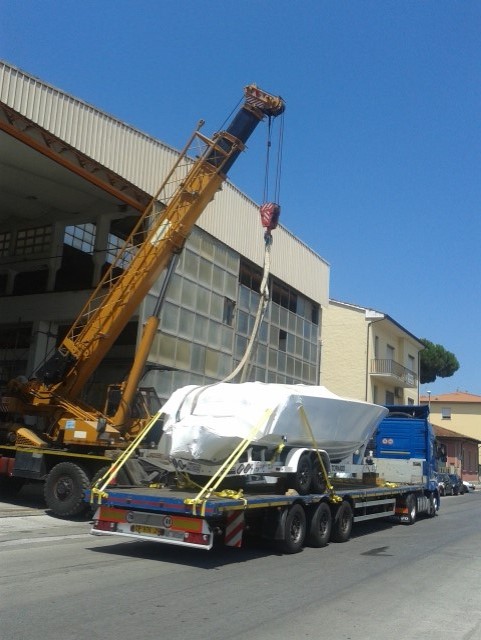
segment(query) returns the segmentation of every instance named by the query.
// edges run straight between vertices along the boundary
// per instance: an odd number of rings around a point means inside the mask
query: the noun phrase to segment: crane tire
[[[86,473],[81,467],[74,463],[70,462],[61,462],[53,467],[46,479],[44,487],[44,498],[48,508],[58,517],[69,517],[81,515],[88,509],[88,504],[84,501],[85,493],[90,488],[90,482]]]

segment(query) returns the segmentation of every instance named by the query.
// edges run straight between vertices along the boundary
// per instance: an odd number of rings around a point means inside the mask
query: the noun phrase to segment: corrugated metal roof
[[[170,168],[177,154],[173,149],[88,104],[69,95],[47,84],[4,62],[0,62],[0,100],[37,124],[109,169],[122,176],[148,193],[155,193],[163,177]]]
[[[0,100],[27,118],[148,193],[154,194],[178,154],[172,148],[84,102],[75,98],[0,60]],[[231,184],[226,182],[222,190],[201,216],[197,225],[260,266],[263,262],[263,231],[260,225],[257,205]],[[300,292],[327,307],[329,296],[329,264],[281,225],[273,232],[274,238],[270,272]]]

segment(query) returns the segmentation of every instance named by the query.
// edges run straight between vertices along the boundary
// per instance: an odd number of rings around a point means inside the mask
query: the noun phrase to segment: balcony
[[[417,388],[418,384],[418,374],[410,370],[393,360],[389,359],[371,359],[370,376],[392,382],[396,386],[406,388]]]

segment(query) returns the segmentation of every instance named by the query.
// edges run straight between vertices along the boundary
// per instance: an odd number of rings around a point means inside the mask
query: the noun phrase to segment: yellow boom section
[[[159,277],[173,253],[181,250],[186,238],[200,215],[221,185],[223,178],[214,168],[200,158],[196,162],[185,181],[170,200],[162,213],[155,214],[155,203],[144,213],[125,246],[89,300],[64,340],[60,349],[72,355],[76,360],[76,364],[70,371],[60,385],[62,391],[71,397],[75,397],[102,360],[143,299]],[[186,157],[180,157],[176,168],[187,162]],[[172,183],[168,183],[161,188],[164,192]]]
[[[114,262],[88,301],[58,349],[57,358],[52,367],[47,363],[41,377],[50,387],[51,394],[75,399],[107,353],[139,305],[161,274],[173,254],[180,251],[195,223],[224,181],[227,172],[244,148],[244,144],[259,122],[266,116],[276,116],[284,111],[284,103],[282,99],[263,92],[253,84],[245,88],[245,102],[227,129],[209,139],[196,130],[156,195],[140,219]],[[195,160],[187,154],[193,144],[199,148]],[[63,362],[62,368],[57,366],[59,360]]]

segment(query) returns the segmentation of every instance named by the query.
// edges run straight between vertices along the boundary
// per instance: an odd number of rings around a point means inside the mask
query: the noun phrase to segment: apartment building
[[[433,424],[460,435],[463,440],[471,439],[481,443],[481,395],[460,391],[442,394],[423,394],[420,399],[421,404],[429,404],[431,420]],[[477,447],[474,455],[470,446],[469,452],[464,447],[461,440],[454,443],[450,443],[448,447],[448,457],[459,458],[462,462],[462,468],[467,472],[471,473],[476,464],[481,464],[481,458]]]
[[[422,342],[387,314],[376,310],[331,299],[322,320],[321,363],[321,383],[337,394],[382,404],[417,404],[419,400],[419,355],[423,347]]]

